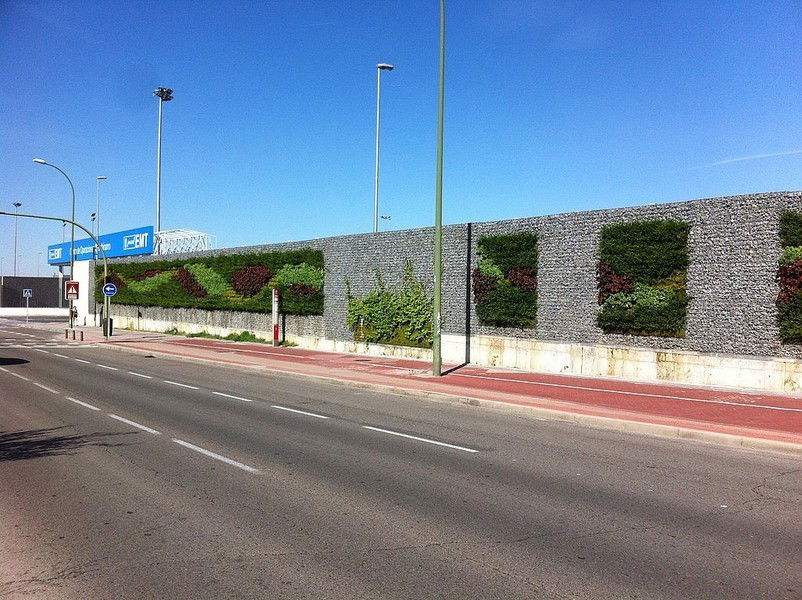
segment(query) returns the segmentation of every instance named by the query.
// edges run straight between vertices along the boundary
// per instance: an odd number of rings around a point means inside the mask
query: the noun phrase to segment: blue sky
[[[107,232],[154,223],[157,86],[173,87],[176,99],[165,105],[163,143],[162,226],[202,230],[217,236],[220,247],[370,231],[372,224],[376,62],[391,62],[396,68],[382,77],[381,213],[393,217],[381,227],[399,229],[432,225],[434,200],[439,16],[438,0],[215,2],[93,2],[0,0],[0,203],[9,210],[14,200],[33,213],[68,215],[70,190],[60,173],[30,161],[40,156],[68,171],[76,185],[79,220],[87,221],[95,206],[97,174],[109,176],[102,186],[102,225]],[[802,2],[594,2],[487,0],[448,0],[444,193],[444,222],[457,223],[755,192],[802,189],[802,51]],[[36,254],[62,238],[60,225],[19,220],[20,274],[49,273]],[[13,219],[0,218],[0,255],[6,275],[13,259]]]

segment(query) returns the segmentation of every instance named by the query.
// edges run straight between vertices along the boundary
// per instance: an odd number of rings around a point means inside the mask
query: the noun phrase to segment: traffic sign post
[[[79,281],[65,281],[65,300],[79,300]]]
[[[117,291],[117,286],[112,283],[106,283],[102,289],[104,296],[104,303],[105,317],[103,320],[103,327],[104,335],[108,338],[112,333],[113,322],[110,313],[110,300],[112,296],[116,295]]]
[[[273,341],[272,346],[279,346],[279,327],[278,316],[279,298],[279,294],[278,289],[274,288],[272,292],[272,310],[273,332]]]
[[[23,297],[25,298],[26,302],[26,325],[29,321],[29,303],[30,299],[32,296],[32,289],[28,288],[24,288],[26,289],[23,289]]]

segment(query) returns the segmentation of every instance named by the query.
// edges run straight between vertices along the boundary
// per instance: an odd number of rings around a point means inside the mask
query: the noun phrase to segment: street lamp
[[[441,331],[442,275],[442,201],[444,102],[445,56],[445,0],[440,0],[440,44],[438,112],[436,185],[435,212],[434,253],[433,330],[433,376],[442,376]]]
[[[380,63],[377,66],[377,91],[376,114],[376,131],[375,154],[375,170],[374,193],[374,208],[373,231],[374,233],[378,232],[378,223],[379,219],[378,208],[379,165],[379,150],[380,128],[380,104],[381,82],[381,71],[392,71],[394,67],[392,64]]]
[[[17,237],[18,217],[17,215],[19,211],[18,210],[23,204],[19,202],[13,202],[12,204],[15,208],[15,212],[14,239],[14,276],[17,277]]]
[[[108,176],[96,176],[96,211],[94,214],[97,220],[96,237],[100,238],[100,223],[99,219],[100,209],[100,194],[99,196],[100,182],[102,180],[106,180]]]
[[[97,236],[95,229],[95,225],[96,217],[97,213],[93,212],[90,216],[90,220],[92,224],[92,232]]]
[[[40,158],[34,158],[32,162],[54,168],[65,176],[71,188],[72,196],[71,238],[70,253],[70,277],[74,278],[74,253],[75,231],[75,192],[73,184],[68,175],[60,168]],[[73,304],[73,300],[69,299],[69,324],[70,328],[74,328]]]
[[[162,153],[161,149],[162,141],[162,108],[163,102],[171,101],[173,98],[173,90],[168,88],[159,87],[152,93],[159,98],[158,113],[158,131],[157,154],[157,179],[156,202],[156,235],[161,231],[160,222],[160,200],[161,178],[161,157]]]

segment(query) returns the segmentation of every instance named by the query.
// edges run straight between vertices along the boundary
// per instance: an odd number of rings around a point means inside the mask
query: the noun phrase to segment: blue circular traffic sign
[[[103,293],[107,296],[114,296],[117,292],[117,288],[115,284],[111,283],[108,283],[103,286]]]

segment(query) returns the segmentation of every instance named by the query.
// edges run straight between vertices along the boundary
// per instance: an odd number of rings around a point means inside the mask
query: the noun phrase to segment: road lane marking
[[[309,416],[316,418],[323,419],[329,419],[330,417],[318,414],[296,409],[291,408],[278,405],[273,405],[270,407],[277,409],[290,412],[304,415]]]
[[[149,433],[158,435],[160,432],[156,430],[146,426],[125,418],[119,416],[114,414],[107,415],[112,418],[132,426],[140,429]]]
[[[73,359],[78,362],[84,363],[87,364],[93,364],[89,361],[77,358]]]
[[[34,347],[34,351],[38,351],[37,352],[49,354],[50,353],[46,350],[35,348]]]
[[[147,375],[129,371],[128,373],[135,376],[148,379],[152,379],[152,376]]]
[[[98,367],[110,370],[118,370],[117,368],[109,366],[103,365],[104,364],[95,363]]]
[[[176,386],[192,389],[198,390],[199,388],[195,386],[185,384],[171,381],[167,380],[163,380],[164,382],[165,383]]]
[[[1,367],[0,366],[0,371],[2,371],[7,373],[9,372],[8,369]]]
[[[261,474],[260,470],[221,455],[210,451],[185,441],[179,439],[173,438],[172,441],[182,446],[235,467],[254,474]]]
[[[26,381],[30,381],[30,379],[20,374],[11,372],[11,375],[24,380]]]
[[[705,403],[728,405],[742,407],[757,408],[773,410],[797,412],[802,412],[802,408],[794,408],[733,402],[721,400],[709,400],[697,398],[675,396],[642,392],[637,392],[579,386],[574,385],[521,380],[498,377],[453,373],[449,377],[461,377],[518,383],[543,386],[616,394],[677,400]]]
[[[468,448],[447,443],[420,437],[393,431],[371,426],[363,425],[362,427],[370,430],[406,438],[414,440],[459,450],[472,453],[478,453],[478,450]]]
[[[77,399],[70,397],[66,397],[67,400],[94,411],[100,411],[100,409],[99,408],[87,403]]]
[[[70,357],[61,354],[55,353],[53,353],[53,355],[59,357],[67,359]]]
[[[33,381],[34,385],[35,385],[45,390],[54,394],[58,394],[59,392],[58,391],[44,385],[40,383],[34,382]]]
[[[252,400],[250,399],[237,396],[220,392],[215,391],[211,392],[216,395],[248,402],[252,402]]]

